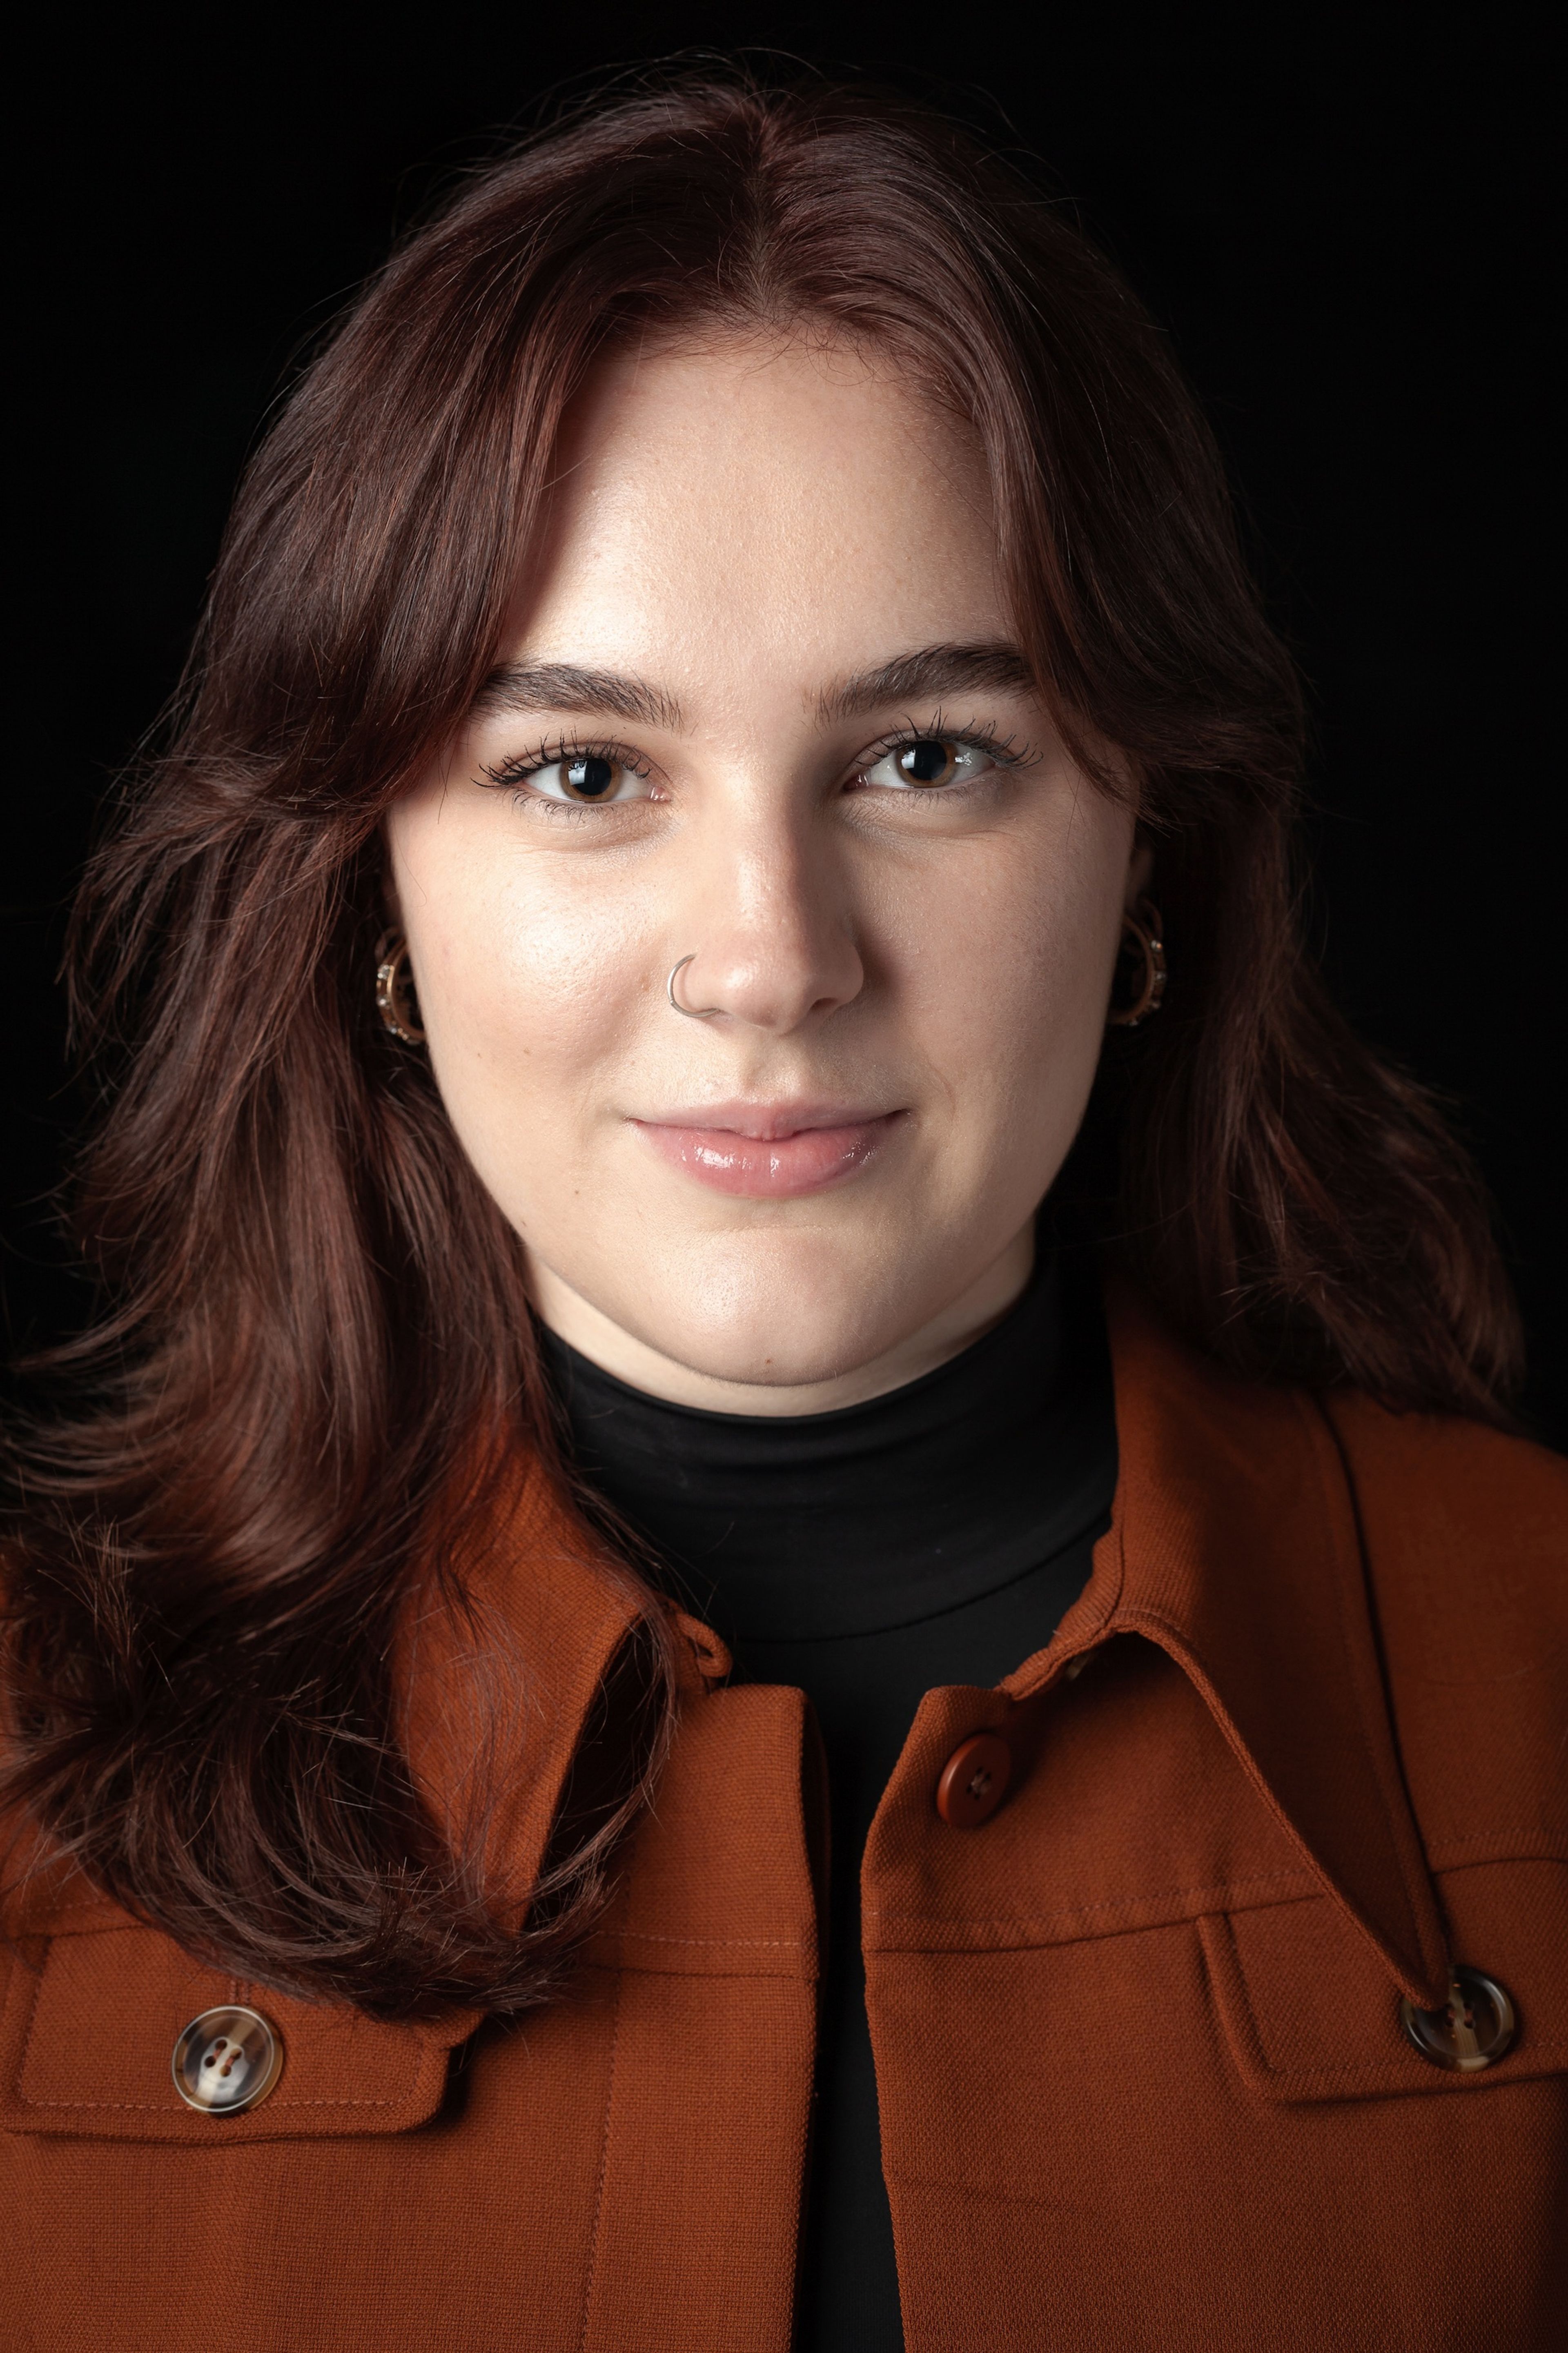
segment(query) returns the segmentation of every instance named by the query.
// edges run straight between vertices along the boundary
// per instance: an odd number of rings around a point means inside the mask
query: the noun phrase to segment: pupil
[[[931,784],[945,780],[953,765],[948,744],[940,739],[920,739],[906,748],[900,757],[899,765],[904,774],[913,781],[923,784]]]
[[[615,780],[614,764],[601,756],[590,755],[572,760],[567,768],[567,781],[572,790],[586,798],[596,799],[602,797],[611,789]]]

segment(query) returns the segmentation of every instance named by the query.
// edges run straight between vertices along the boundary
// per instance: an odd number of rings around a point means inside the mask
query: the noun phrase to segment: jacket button
[[[996,1811],[1007,1789],[1012,1771],[1012,1755],[1006,1741],[997,1734],[981,1732],[970,1736],[955,1750],[942,1770],[936,1791],[936,1806],[940,1818],[950,1826],[968,1829],[981,1825]]]
[[[1507,2054],[1516,2033],[1516,2015],[1511,1998],[1496,1980],[1476,1969],[1454,1964],[1450,1970],[1449,2001],[1436,2010],[1419,2010],[1406,1998],[1401,2000],[1400,2012],[1404,2031],[1416,2050],[1432,2064],[1450,2071],[1475,2072],[1487,2068]]]
[[[185,2028],[175,2045],[172,2062],[173,2081],[182,2099],[193,2108],[218,2116],[235,2115],[255,2107],[271,2093],[281,2073],[283,2059],[282,2039],[263,2015],[249,2008],[232,2006],[205,2010]]]

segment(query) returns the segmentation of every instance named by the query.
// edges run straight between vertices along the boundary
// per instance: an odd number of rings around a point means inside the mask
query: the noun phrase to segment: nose
[[[832,849],[800,812],[751,812],[707,844],[679,920],[684,927],[671,954],[692,955],[676,986],[686,1007],[715,1009],[728,1020],[773,1035],[787,1035],[855,999],[866,983],[847,877]]]

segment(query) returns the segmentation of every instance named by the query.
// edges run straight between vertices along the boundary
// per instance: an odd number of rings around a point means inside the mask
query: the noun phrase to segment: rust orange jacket
[[[1112,1320],[1122,1474],[1089,1586],[1049,1644],[996,1689],[939,1688],[925,1698],[874,1826],[863,1866],[863,1933],[884,2145],[909,2353],[1123,2353],[1121,2348],[1495,2353],[1563,2342],[1567,2019],[1568,1467],[1482,1429],[1239,1385],[1190,1356],[1125,1303]],[[59,2353],[787,2353],[811,2100],[818,1939],[806,1704],[794,1690],[726,1685],[717,1644],[692,1640],[679,1729],[653,1807],[634,1834],[619,1897],[559,2000],[513,2026],[378,2024],[217,1975],[78,1883],[35,1882],[0,1969],[5,2342]],[[503,1834],[523,1862],[541,1852],[579,1726],[625,1623],[569,1518],[538,1478],[507,1537],[503,1597],[546,1678]],[[172,2047],[196,2013],[239,2000],[266,2014],[284,2054],[275,2089],[249,2111],[223,2118],[185,2106],[171,2080]],[[1513,2045],[1483,2072],[1450,2072],[1421,2056],[1401,2025],[1400,2000],[1441,2011],[1452,1959],[1499,1979],[1517,2010]],[[1012,1776],[1003,1801],[969,1828],[943,1820],[934,1792],[955,1749],[982,1730],[1006,1743]]]

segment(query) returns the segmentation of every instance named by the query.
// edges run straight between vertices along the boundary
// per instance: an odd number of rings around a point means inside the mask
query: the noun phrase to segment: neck
[[[900,1389],[818,1416],[774,1417],[717,1413],[652,1397],[618,1380],[546,1333],[544,1358],[567,1418],[577,1475],[662,1560],[676,1589],[735,1646],[788,1630],[833,1635],[900,1623],[957,1607],[1043,1561],[1104,1513],[1114,1480],[1115,1439],[1097,1287],[1091,1263],[1064,1267],[1053,1254],[1007,1315],[971,1347]]]

